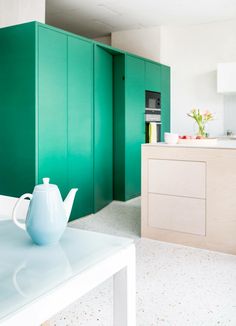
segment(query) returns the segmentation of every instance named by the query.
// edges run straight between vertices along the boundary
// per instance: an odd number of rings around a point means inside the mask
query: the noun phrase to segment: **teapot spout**
[[[64,201],[64,205],[67,219],[68,222],[70,215],[74,200],[76,193],[78,189],[76,188],[72,188],[74,189],[71,189]]]

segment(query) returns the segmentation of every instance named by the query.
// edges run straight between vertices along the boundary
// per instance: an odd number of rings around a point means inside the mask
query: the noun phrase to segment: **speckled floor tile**
[[[236,326],[236,256],[229,255],[198,249],[160,242],[148,239],[140,239],[140,200],[136,199],[126,203],[114,202],[110,205],[96,214],[71,223],[73,227],[135,238],[137,254],[137,326]],[[112,326],[112,280],[110,279],[86,295],[69,307],[52,318],[49,325],[62,326]]]

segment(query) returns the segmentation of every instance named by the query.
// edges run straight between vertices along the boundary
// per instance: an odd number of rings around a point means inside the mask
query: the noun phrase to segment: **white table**
[[[58,245],[43,247],[34,245],[26,233],[14,226],[11,221],[0,221],[0,325],[5,326],[27,325],[32,326],[38,326],[55,314],[113,275],[114,285],[114,326],[136,326],[135,279],[135,248],[132,240],[77,229],[67,228],[61,240]]]

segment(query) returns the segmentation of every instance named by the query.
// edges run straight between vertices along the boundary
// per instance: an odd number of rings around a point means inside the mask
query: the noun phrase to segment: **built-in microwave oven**
[[[150,91],[146,91],[145,98],[146,96],[146,110],[158,110],[158,112],[161,108],[161,93],[157,92]]]

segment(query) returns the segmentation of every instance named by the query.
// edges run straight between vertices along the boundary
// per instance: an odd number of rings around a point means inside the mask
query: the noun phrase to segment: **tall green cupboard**
[[[119,200],[127,200],[140,195],[141,191],[141,146],[145,141],[145,91],[161,92],[161,117],[162,121],[161,138],[163,142],[164,136],[164,132],[170,131],[170,68],[166,66],[135,56],[126,54],[119,54],[114,57],[114,199]]]
[[[71,218],[76,218],[93,212],[93,71],[93,43],[83,39],[74,37],[62,31],[37,23],[28,23],[0,30],[0,44],[3,51],[0,51],[0,105],[2,128],[0,128],[1,144],[1,158],[0,169],[5,172],[0,174],[0,193],[5,195],[18,196],[26,192],[32,192],[34,185],[41,182],[44,176],[50,177],[52,183],[57,184],[64,198],[71,187],[79,187]]]
[[[170,90],[171,84],[170,86],[171,80],[170,71],[170,67],[165,65],[161,65],[161,89],[162,99],[161,97],[162,103],[161,102],[162,112],[162,123],[161,136],[161,140],[164,141],[164,132],[169,132],[170,130],[170,117],[171,111],[170,94]]]
[[[96,212],[104,207],[113,200],[113,59],[112,55],[100,46],[95,46],[94,51],[94,212]]]
[[[127,200],[140,195],[141,171],[141,146],[145,141],[145,118],[144,114],[145,106],[145,62],[141,59],[131,55],[119,55],[114,58],[114,145],[114,199],[119,200]]]
[[[1,141],[0,152],[0,194],[18,196],[26,192],[32,192],[34,185],[41,182],[42,177],[50,177],[52,183],[57,183],[64,199],[70,188],[79,187],[72,213],[72,219],[98,211],[113,200],[127,200],[140,195],[141,165],[141,144],[145,142],[145,90],[161,92],[162,100],[162,140],[165,131],[170,131],[170,68],[166,66],[124,52],[43,24],[34,22],[0,29],[0,108],[1,120],[0,137]]]
[[[125,79],[126,86],[125,89],[126,113],[125,111],[125,158],[126,162],[125,167],[125,181],[126,185],[125,194],[125,200],[131,199],[140,195],[141,183],[141,146],[145,141],[145,121],[144,117],[145,99],[144,85],[145,81],[145,64],[143,60],[132,56],[126,55],[125,72],[126,70]]]
[[[68,122],[67,126],[68,132],[68,184],[69,188],[78,187],[78,192],[75,203],[73,207],[73,216],[78,217],[87,215],[93,212],[93,195],[94,191],[93,178],[93,126],[94,122],[93,115],[93,44],[75,37],[68,37]]]
[[[35,33],[34,24],[28,24],[8,28],[0,29],[0,110],[0,121],[1,125],[0,130],[0,194],[5,195],[18,196],[25,192],[31,192],[36,180],[36,166],[37,162],[36,155],[36,142],[38,146],[35,130],[36,122],[36,117],[35,66]]]
[[[36,92],[37,110],[35,110],[36,128],[36,138],[37,142],[35,150],[37,166],[36,167],[36,183],[40,183],[44,176],[50,177],[50,182],[58,185],[63,196],[65,196],[68,190],[67,161],[67,147],[68,143],[67,138],[67,64],[67,36],[61,33],[45,28],[39,27],[37,35],[38,39],[37,50],[38,48],[38,57],[36,58],[37,78],[37,87]]]

